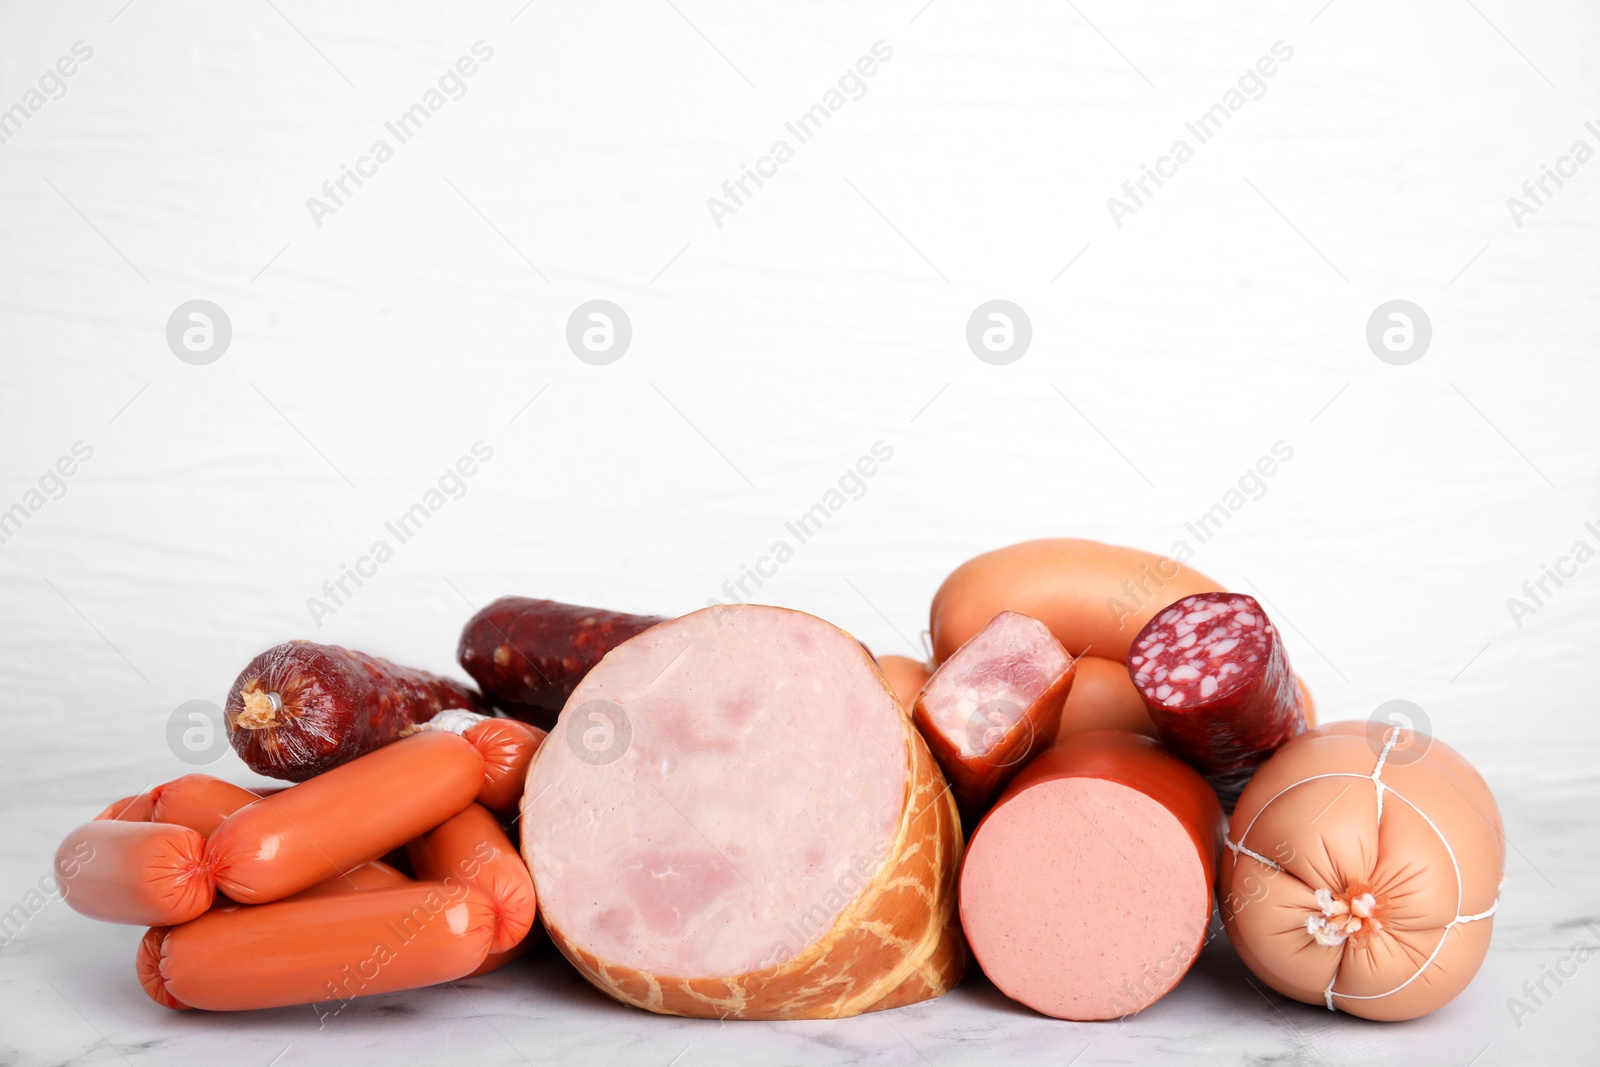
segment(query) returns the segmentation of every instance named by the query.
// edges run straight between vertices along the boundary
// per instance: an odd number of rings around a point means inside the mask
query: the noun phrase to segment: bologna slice
[[[1467,987],[1486,956],[1504,874],[1505,840],[1495,799],[1474,767],[1444,743],[1410,731],[1349,722],[1331,724],[1294,738],[1256,772],[1234,812],[1218,887],[1220,909],[1228,936],[1244,963],[1263,981],[1289,998],[1375,1020],[1408,1020],[1440,1008]]]
[[[526,597],[508,596],[495,600],[472,617],[463,629],[457,652],[459,664],[476,681],[486,697],[509,714],[548,728],[584,675],[611,649],[664,619],[660,617],[638,615]]]
[[[734,612],[712,607],[654,627],[611,651],[578,686],[533,762],[523,807],[523,847],[551,941],[603,992],[624,1003],[671,1015],[764,1019],[842,1017],[937,997],[960,979],[966,959],[955,918],[955,879],[961,851],[958,813],[937,765],[866,650],[844,631],[803,612],[748,605]]]
[[[1074,680],[1074,662],[1043,622],[1019,612],[1005,611],[998,614],[939,667],[923,687],[914,706],[914,720],[947,777],[959,802],[976,808],[987,804],[1035,751],[1044,747],[1056,734],[1064,704]]]
[[[1305,727],[1303,692],[1290,667],[1281,635],[1254,598],[1238,593],[1208,593],[1182,598],[1156,615],[1140,633],[1128,653],[1128,669],[1163,743],[1206,774],[1229,811],[1258,765]]]
[[[1140,550],[1081,539],[1053,538],[1029,541],[984,553],[962,564],[946,578],[932,601],[930,619],[934,663],[939,665],[1002,610],[1018,610],[1044,621],[1073,657],[1091,653],[1121,661],[1136,633],[1160,610],[1183,596],[1222,588],[1215,581],[1173,559]]]
[[[960,879],[960,915],[974,958],[1003,994],[1044,1014],[1079,1021],[1118,1018],[1146,1008],[1175,987],[1198,955],[1205,939],[1223,830],[1221,806],[1203,778],[1147,737],[1119,731],[1096,731],[1070,736],[1032,760],[1007,789],[972,835]]]

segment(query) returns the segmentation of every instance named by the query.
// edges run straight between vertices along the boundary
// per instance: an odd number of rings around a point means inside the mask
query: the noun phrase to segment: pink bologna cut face
[[[524,802],[524,846],[546,925],[599,960],[659,976],[731,977],[775,966],[820,938],[878,870],[892,846],[906,801],[909,758],[900,708],[860,646],[846,633],[809,615],[778,608],[705,610],[655,627],[612,651],[578,686],[534,763]]]

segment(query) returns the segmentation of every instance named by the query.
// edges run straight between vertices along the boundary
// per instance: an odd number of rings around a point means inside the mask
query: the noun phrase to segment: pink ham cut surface
[[[614,649],[579,684],[532,764],[523,805],[523,848],[551,939],[594,985],[619,1001],[660,1013],[705,1017],[768,1019],[841,1017],[917,1002],[942,994],[960,980],[967,957],[954,910],[962,845],[957,810],[937,766],[867,652],[849,634],[813,616],[783,608],[709,608],[654,627]]]

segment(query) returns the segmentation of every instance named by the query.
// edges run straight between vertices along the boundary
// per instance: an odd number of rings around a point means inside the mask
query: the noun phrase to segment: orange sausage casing
[[[927,664],[909,657],[896,655],[876,656],[878,667],[894,691],[904,709],[909,713],[914,706],[923,687],[931,676],[932,670]]]
[[[297,900],[312,899],[342,894],[411,884],[414,880],[400,870],[380,860],[373,860],[284,899]]]
[[[138,947],[136,954],[136,973],[142,987],[149,997],[161,1006],[174,1010],[191,1010],[191,1006],[180,1002],[168,992],[160,971],[161,953],[164,940],[171,928],[166,926],[156,926],[147,930]]]
[[[102,812],[95,816],[95,821],[109,821],[146,822],[151,821],[152,802],[150,792],[146,792],[120,799],[107,806]]]
[[[95,817],[97,821],[104,820],[170,823],[190,828],[207,837],[222,820],[240,808],[278,790],[258,792],[197,772],[154,787],[143,793],[116,801]]]
[[[464,977],[486,959],[496,922],[494,905],[481,893],[462,884],[417,883],[246,907],[220,907],[182,926],[150,931],[140,949],[138,967],[142,986],[160,1003],[209,1010],[245,1010],[335,1001],[432,985]]]
[[[313,899],[367,890],[413,884],[413,879],[388,864],[375,860],[285,899],[292,900]],[[174,1010],[190,1010],[190,1006],[180,1002],[168,992],[160,972],[161,948],[170,927],[160,926],[149,929],[139,945],[136,958],[136,972],[145,991],[156,1003]]]
[[[444,709],[427,722],[410,728],[409,733],[443,731],[460,735],[478,751],[484,762],[483,782],[476,801],[499,815],[512,816],[519,809],[529,765],[547,733],[542,728],[514,719],[492,717],[464,709]]]
[[[1158,611],[1185,595],[1222,590],[1215,581],[1171,558],[1134,549],[1079,539],[1055,538],[1025,542],[982,554],[962,564],[945,580],[933,598],[930,621],[935,664],[940,664],[1000,612],[1011,608],[1042,620],[1074,658],[1089,652],[1112,660],[1124,660],[1133,639]]]
[[[171,823],[187,827],[209,837],[223,820],[245,806],[260,799],[259,795],[243,787],[203,774],[190,774],[156,787],[150,791],[152,806],[150,821]]]
[[[1376,721],[1333,722],[1293,738],[1257,770],[1236,808],[1217,886],[1223,925],[1241,960],[1256,976],[1286,997],[1374,1020],[1409,1020],[1443,1007],[1471,982],[1488,952],[1505,872],[1506,841],[1498,808],[1487,783],[1462,755],[1437,739]]]
[[[211,837],[205,853],[221,891],[239,903],[260,904],[281,899],[384,855],[468,807],[482,784],[483,761],[471,744],[452,734],[435,731],[402,739],[242,809],[223,821]]]
[[[497,922],[491,952],[499,954],[510,950],[527,938],[536,914],[536,900],[532,878],[519,853],[492,814],[480,804],[474,804],[407,846],[407,854],[420,880],[461,883],[483,892],[497,909]]]
[[[173,824],[100,820],[81,825],[66,837],[56,855],[56,878],[64,898],[75,911],[101,921],[142,925],[171,925],[189,921],[211,906],[215,891],[209,866],[204,857],[206,839],[191,829]]]
[[[1061,714],[1058,736],[1063,737],[1098,729],[1118,729],[1155,737],[1155,729],[1147,710],[1123,663],[1091,654],[1076,659],[1076,677]]]

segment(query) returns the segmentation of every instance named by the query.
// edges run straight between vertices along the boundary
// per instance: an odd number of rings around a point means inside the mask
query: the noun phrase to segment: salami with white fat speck
[[[1128,670],[1164,743],[1206,775],[1229,811],[1257,766],[1285,742],[1305,729],[1303,701],[1280,634],[1255,599],[1243,594],[1218,592],[1192,595],[1177,601],[1152,618],[1133,642],[1127,660]]]

